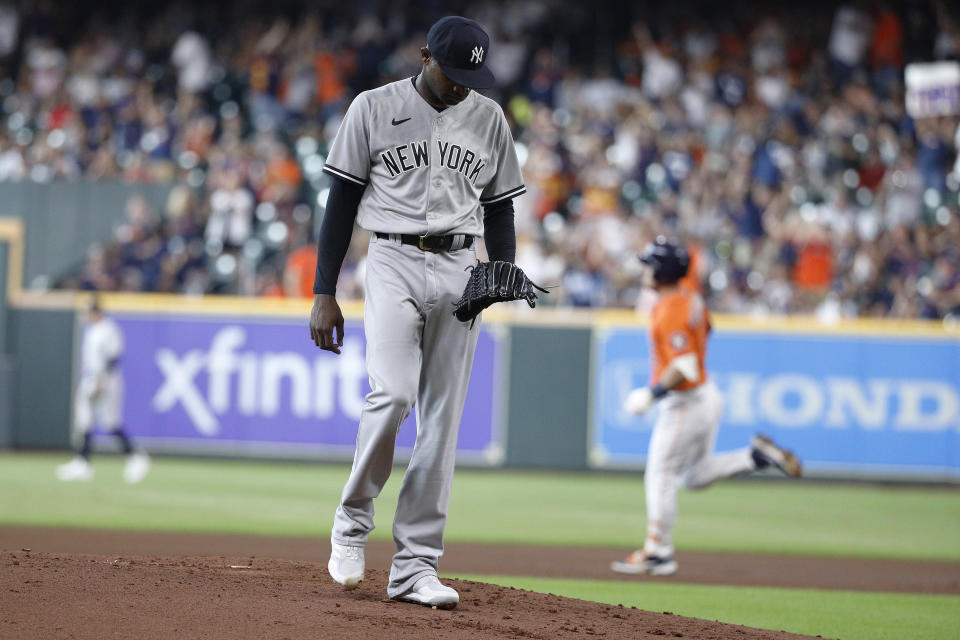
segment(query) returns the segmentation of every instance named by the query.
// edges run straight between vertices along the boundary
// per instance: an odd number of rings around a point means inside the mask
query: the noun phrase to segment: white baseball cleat
[[[395,598],[397,600],[445,609],[454,609],[459,602],[459,596],[456,590],[440,583],[436,575],[429,574],[419,579],[414,585],[411,590]]]
[[[668,576],[675,574],[678,568],[678,564],[672,556],[664,557],[648,555],[642,549],[631,553],[625,560],[611,562],[611,570],[620,573],[637,575]]]
[[[127,484],[135,484],[140,482],[144,479],[148,472],[151,464],[150,459],[145,453],[134,453],[128,457],[124,470],[124,479]]]
[[[332,549],[328,564],[328,571],[335,582],[350,590],[357,588],[364,578],[365,566],[364,547],[342,545],[331,542]]]
[[[58,480],[66,482],[72,482],[77,481],[84,482],[92,480],[94,475],[94,470],[87,460],[79,455],[69,462],[58,466],[55,471],[55,476]]]

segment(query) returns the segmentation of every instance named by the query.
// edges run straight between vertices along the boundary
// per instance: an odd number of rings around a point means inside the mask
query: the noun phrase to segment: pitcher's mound
[[[113,637],[154,640],[263,638],[297,640],[337,639],[518,638],[676,638],[757,640],[807,637],[608,605],[466,581],[444,580],[461,594],[459,607],[449,612],[390,600],[385,595],[387,574],[369,570],[360,588],[348,592],[331,582],[323,563],[243,557],[170,557],[67,555],[20,550],[0,552],[0,637],[97,639]]]

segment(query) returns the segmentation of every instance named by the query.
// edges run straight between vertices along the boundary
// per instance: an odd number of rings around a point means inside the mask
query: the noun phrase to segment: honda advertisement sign
[[[809,471],[960,477],[960,339],[946,337],[866,336],[812,333],[717,331],[711,336],[707,357],[707,370],[724,395],[725,407],[717,441],[717,451],[746,446],[754,433],[764,433],[798,454]],[[633,467],[643,465],[657,411],[638,417],[628,415],[621,406],[630,389],[650,383],[650,351],[645,328],[610,328],[596,333],[590,461],[594,467]]]
[[[126,347],[121,366],[126,392],[124,407],[125,424],[134,440],[152,450],[352,460],[364,398],[370,389],[365,364],[365,339],[360,321],[347,321],[341,355],[319,350],[310,339],[306,319],[176,316],[117,313],[112,316],[124,332]],[[492,329],[484,328],[480,333],[458,444],[458,459],[496,465],[503,460],[496,381],[501,356],[500,339]],[[415,410],[401,427],[397,441],[398,459],[410,456],[416,437]]]

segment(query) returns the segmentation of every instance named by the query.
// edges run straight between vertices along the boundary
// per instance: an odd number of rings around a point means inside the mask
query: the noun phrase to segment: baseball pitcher
[[[486,66],[490,48],[488,35],[472,20],[451,15],[432,25],[421,53],[423,66],[419,75],[359,94],[350,106],[331,147],[324,171],[334,178],[318,240],[318,263],[310,325],[312,341],[321,348],[338,354],[343,343],[343,318],[335,297],[337,279],[355,222],[371,234],[366,266],[364,322],[367,344],[366,359],[371,389],[364,402],[353,465],[335,515],[328,568],[332,578],[349,590],[364,580],[364,547],[374,524],[374,502],[391,473],[397,430],[416,405],[418,437],[401,487],[393,528],[396,547],[387,592],[393,599],[453,609],[460,599],[455,590],[439,583],[437,572],[451,489],[458,431],[480,326],[454,316],[454,310],[477,262],[475,240],[483,233],[490,260],[506,264],[514,262],[515,242],[512,199],[525,192],[511,133],[500,106],[473,90],[492,86],[495,78]]]

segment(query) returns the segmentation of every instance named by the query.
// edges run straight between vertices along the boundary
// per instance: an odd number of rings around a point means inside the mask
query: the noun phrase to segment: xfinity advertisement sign
[[[117,314],[113,316],[125,334],[126,346],[122,367],[126,391],[124,407],[125,423],[135,440],[154,450],[348,459],[352,457],[363,401],[369,387],[365,364],[365,341],[360,321],[347,322],[343,350],[339,356],[318,349],[310,339],[306,318],[249,320],[231,317],[195,318]],[[472,376],[459,436],[458,454],[461,459],[493,464],[502,461],[502,441],[497,423],[496,370],[499,365],[499,340],[489,329],[480,332]],[[415,416],[411,414],[398,435],[398,459],[409,456],[416,438]]]
[[[161,385],[152,399],[152,407],[159,414],[169,413],[179,406],[198,433],[207,436],[218,436],[223,430],[223,418],[235,412],[244,417],[276,418],[283,411],[298,419],[316,418],[329,419],[337,413],[358,421],[362,407],[366,374],[363,358],[364,343],[356,338],[345,340],[343,352],[339,357],[309,357],[296,351],[258,351],[248,348],[249,330],[242,326],[231,325],[215,330],[208,349],[192,349],[179,354],[170,347],[156,348],[155,363],[162,376]],[[206,378],[206,385],[201,384],[200,377]]]
[[[852,335],[718,332],[712,336],[707,355],[708,372],[724,394],[725,408],[717,442],[717,451],[745,446],[754,433],[766,433],[799,455],[809,471],[877,473],[960,477],[960,340],[913,337],[863,337]],[[648,383],[650,354],[646,331],[635,327],[598,331],[595,352],[590,464],[599,467],[643,465],[656,412],[638,418],[627,415],[620,406],[630,389]]]

